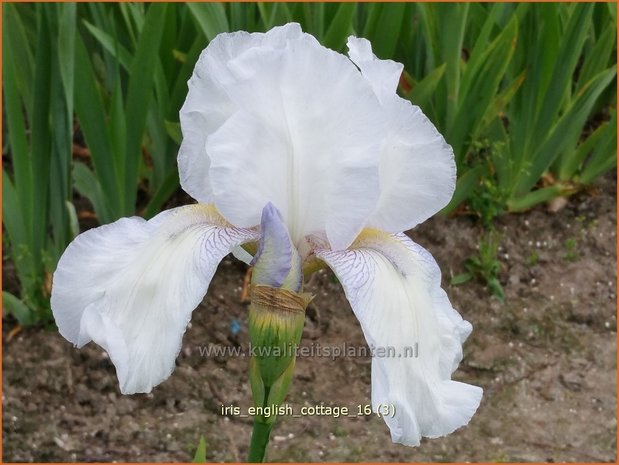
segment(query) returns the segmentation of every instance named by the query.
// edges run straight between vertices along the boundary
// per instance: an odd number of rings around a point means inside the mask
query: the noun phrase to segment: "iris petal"
[[[388,131],[385,137],[380,156],[380,198],[375,210],[366,225],[394,233],[410,229],[422,222],[446,206],[453,194],[455,188],[456,172],[453,150],[421,110],[421,109],[395,94],[403,65],[390,60],[380,60],[372,52],[371,44],[367,40],[350,37],[348,41],[349,55],[371,85],[383,106],[388,119]]]
[[[392,60],[380,60],[373,54],[371,44],[368,40],[350,36],[347,43],[350,58],[359,68],[363,75],[371,85],[374,91],[383,103],[388,101],[395,96],[400,77],[403,70],[403,65]]]
[[[440,271],[431,255],[404,235],[392,235],[374,230],[365,230],[348,251],[319,250],[316,255],[326,262],[338,277],[354,312],[360,322],[368,344],[376,350],[381,346],[383,357],[376,351],[372,361],[372,402],[375,409],[387,407],[395,410],[395,416],[384,416],[394,442],[412,446],[418,445],[422,436],[432,438],[446,435],[468,423],[480,403],[482,391],[479,387],[451,380],[451,376],[462,357],[462,345],[472,327],[454,310],[440,284]]]
[[[212,189],[209,182],[209,174],[210,161],[206,151],[206,139],[242,106],[238,104],[230,98],[229,91],[237,82],[238,78],[232,71],[229,65],[236,57],[253,48],[274,51],[285,46],[288,40],[300,37],[302,33],[299,24],[290,24],[270,30],[268,34],[258,33],[249,33],[242,31],[218,34],[200,56],[188,85],[188,94],[180,113],[180,119],[183,137],[178,159],[180,181],[182,188],[195,199],[204,203],[212,202]]]
[[[107,351],[116,367],[121,391],[126,394],[149,391],[172,373],[184,333],[192,312],[202,300],[218,264],[235,246],[257,239],[256,231],[232,227],[224,222],[211,205],[192,205],[166,211],[147,221],[136,217],[120,219],[114,223],[90,230],[78,236],[69,246],[61,258],[53,278],[51,305],[60,332],[66,339],[80,347],[93,340]]]
[[[223,35],[212,42],[202,55],[190,83],[190,92],[182,112],[182,126],[185,137],[179,158],[182,185],[194,198],[212,200],[226,219],[239,227],[251,227],[259,224],[263,206],[271,201],[282,215],[296,246],[307,234],[325,231],[333,248],[345,248],[360,231],[375,208],[378,198],[380,148],[387,129],[383,109],[370,84],[347,57],[321,46],[312,36],[302,33],[298,25],[290,24],[263,34],[236,33]]]

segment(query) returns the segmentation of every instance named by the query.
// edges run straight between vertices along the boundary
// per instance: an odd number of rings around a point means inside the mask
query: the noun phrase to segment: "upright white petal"
[[[61,258],[53,278],[51,305],[60,334],[79,347],[93,340],[107,351],[116,367],[121,391],[126,394],[149,391],[172,373],[185,330],[193,310],[202,300],[218,264],[234,247],[257,238],[256,231],[235,228],[224,222],[211,205],[191,205],[163,212],[149,221],[136,217],[120,219],[114,223],[90,230],[78,236],[69,246]]]
[[[391,235],[375,230],[364,230],[349,251],[336,251],[321,250],[316,254],[331,267],[341,282],[353,310],[360,322],[368,344],[376,349],[381,347],[388,352],[392,346],[395,356],[385,357],[375,356],[372,361],[372,402],[375,409],[382,405],[394,406],[395,416],[384,416],[394,442],[414,446],[419,444],[421,437],[437,437],[445,435],[468,423],[480,403],[482,390],[478,387],[451,380],[451,375],[462,358],[462,345],[472,328],[452,307],[445,293],[440,286],[440,271],[431,255],[404,235]],[[419,357],[414,357],[416,343]]]
[[[212,191],[208,174],[210,162],[206,152],[206,139],[230,117],[240,107],[228,96],[228,88],[235,85],[237,78],[229,69],[229,62],[252,47],[264,50],[273,50],[284,47],[288,39],[298,38],[302,33],[299,24],[289,24],[282,27],[273,28],[268,34],[258,33],[248,33],[243,31],[220,34],[214,38],[200,56],[188,85],[188,94],[180,113],[180,117],[183,139],[180,149],[178,159],[180,181],[184,190],[197,200],[204,203],[212,203]]]
[[[250,227],[259,223],[263,206],[271,201],[282,214],[294,242],[298,244],[306,234],[325,231],[333,247],[344,248],[356,237],[375,207],[378,197],[380,147],[386,131],[383,109],[370,84],[347,57],[323,47],[310,35],[302,33],[298,25],[291,24],[262,34],[231,34],[219,36],[204,52],[192,77],[190,93],[183,109],[183,130],[188,136],[194,130],[196,137],[187,141],[179,159],[183,186],[191,195],[212,200],[226,219],[239,226]],[[219,108],[214,116],[210,116],[208,101]],[[207,185],[208,191],[199,192],[199,183]],[[197,169],[194,160],[200,160]]]
[[[380,198],[377,206],[367,225],[395,233],[409,229],[422,222],[447,205],[454,192],[456,177],[456,168],[452,149],[419,107],[413,105],[396,94],[397,85],[403,66],[390,60],[380,60],[372,53],[371,44],[366,40],[352,37],[348,40],[349,54],[364,76],[369,81],[384,107],[388,118],[389,132],[382,147],[380,165]]]
[[[350,58],[359,68],[363,75],[370,83],[376,94],[383,102],[392,99],[396,92],[403,69],[403,65],[392,60],[380,60],[373,54],[371,44],[368,40],[351,36],[348,40],[347,44]]]

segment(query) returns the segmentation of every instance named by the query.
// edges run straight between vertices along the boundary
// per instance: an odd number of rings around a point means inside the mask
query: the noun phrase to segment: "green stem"
[[[255,463],[260,463],[264,461],[266,450],[269,440],[270,433],[273,427],[273,423],[268,424],[264,423],[257,418],[254,421],[252,435],[249,450],[248,462]]]

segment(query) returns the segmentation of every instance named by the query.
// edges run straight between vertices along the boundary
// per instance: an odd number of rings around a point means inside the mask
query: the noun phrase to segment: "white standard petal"
[[[383,101],[387,101],[395,95],[397,88],[403,69],[403,65],[391,60],[380,60],[372,52],[371,44],[368,40],[352,36],[348,38],[347,44],[349,51],[349,57],[359,68],[365,78],[369,81],[377,96]]]
[[[224,222],[211,205],[191,205],[163,212],[149,221],[136,217],[120,219],[114,223],[90,230],[78,236],[69,246],[62,256],[53,277],[51,307],[60,332],[66,339],[80,347],[92,340],[105,349],[116,367],[121,391],[126,394],[149,391],[172,373],[184,333],[192,312],[202,300],[218,264],[235,246],[258,239],[254,230],[235,228]]]
[[[258,224],[263,205],[271,201],[282,214],[294,242],[298,245],[305,235],[324,231],[333,247],[339,249],[348,246],[360,231],[374,209],[379,196],[378,185],[380,150],[386,129],[384,110],[369,84],[348,58],[323,47],[311,36],[305,34],[288,40],[284,48],[251,47],[228,63],[228,70],[238,78],[235,84],[226,88],[228,95],[241,108],[207,139],[206,150],[210,159],[210,183],[215,204],[228,220],[242,227]]]
[[[299,37],[302,33],[298,24],[289,24],[285,26],[275,28],[267,33],[248,33],[243,31],[220,34],[213,39],[201,54],[188,83],[188,93],[183,106],[179,112],[183,138],[178,157],[179,177],[183,189],[198,201],[209,204],[212,200],[212,189],[210,185],[208,174],[210,162],[206,152],[206,138],[224,123],[239,107],[228,95],[229,88],[235,84],[237,78],[229,69],[229,62],[252,47],[264,50],[272,50],[283,47],[288,39]]]
[[[368,226],[394,233],[410,229],[432,216],[449,203],[455,189],[456,175],[456,167],[452,148],[418,107],[414,106],[409,102],[396,96],[388,105],[390,130],[381,153],[380,168],[380,199],[373,214],[368,221]]]
[[[401,98],[396,93],[397,87],[403,66],[391,60],[380,60],[372,52],[371,44],[367,40],[350,37],[348,41],[349,55],[370,83],[388,115],[389,132],[381,152],[380,169],[380,198],[375,211],[368,222],[368,226],[396,233],[409,229],[422,222],[447,205],[455,190],[456,170],[453,151],[435,127],[423,113],[420,108]]]
[[[383,232],[368,229],[363,232],[348,251],[318,250],[317,255],[331,267],[342,284],[353,311],[359,320],[368,343],[374,350],[372,365],[372,402],[375,409],[394,407],[395,416],[384,416],[394,442],[415,446],[419,444],[421,437],[436,437],[443,436],[468,423],[478,407],[482,396],[482,388],[451,380],[451,376],[462,357],[462,345],[472,328],[452,307],[445,293],[440,286],[440,271],[431,255],[404,235],[389,235]]]

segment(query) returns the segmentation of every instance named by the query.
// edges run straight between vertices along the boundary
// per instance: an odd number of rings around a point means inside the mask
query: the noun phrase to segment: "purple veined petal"
[[[136,217],[120,219],[114,223],[96,228],[79,235],[69,246],[60,259],[53,277],[51,307],[60,332],[67,340],[80,347],[92,340],[107,351],[116,368],[121,391],[126,394],[148,392],[172,373],[184,333],[192,312],[203,299],[218,264],[235,246],[258,239],[257,231],[232,227],[219,216],[213,206],[197,204],[164,211],[149,221]]]
[[[316,255],[327,263],[339,279],[354,312],[360,322],[368,344],[375,349],[380,347],[393,355],[382,357],[374,356],[372,362],[372,402],[375,409],[385,405],[395,409],[395,416],[384,416],[394,442],[412,446],[419,445],[421,437],[433,438],[443,436],[468,423],[478,407],[482,396],[482,388],[451,380],[451,376],[462,357],[462,344],[471,331],[471,326],[454,310],[440,284],[440,271],[431,255],[404,235],[391,235],[375,230],[365,230],[348,251],[317,250]]]

